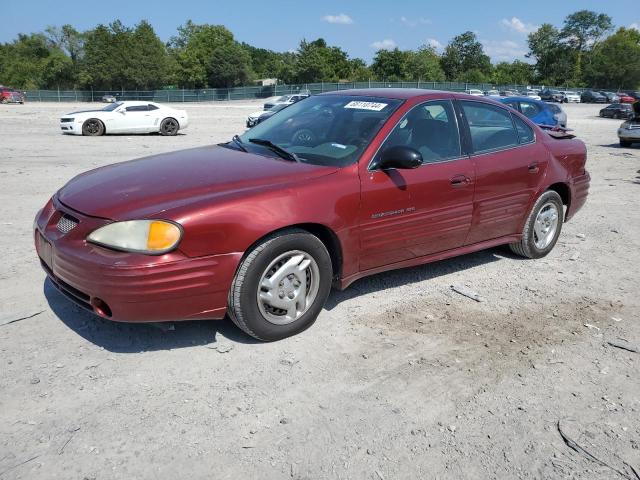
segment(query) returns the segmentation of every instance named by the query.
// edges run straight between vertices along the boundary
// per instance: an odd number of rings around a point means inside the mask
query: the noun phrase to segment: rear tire
[[[261,341],[276,341],[299,333],[312,326],[323,307],[331,288],[333,270],[330,256],[324,244],[315,236],[301,229],[290,229],[278,233],[264,239],[243,259],[235,275],[228,297],[228,314],[232,321],[247,334]]]
[[[522,234],[522,239],[518,242],[513,243],[509,245],[512,251],[516,254],[523,257],[531,259],[541,258],[547,255],[554,247],[561,232],[562,225],[564,218],[564,212],[562,199],[557,192],[549,190],[542,194],[535,202],[526,220]]]
[[[100,120],[93,118],[87,120],[83,123],[82,130],[82,135],[87,136],[102,136],[105,132],[105,126]]]
[[[179,123],[176,119],[170,117],[165,119],[161,122],[160,129],[160,134],[164,136],[176,136],[180,128]]]

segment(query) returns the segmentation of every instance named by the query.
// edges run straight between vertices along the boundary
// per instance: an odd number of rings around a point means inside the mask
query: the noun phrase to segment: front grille
[[[74,120],[74,118],[62,118],[61,121],[61,123],[66,123],[75,121]]]
[[[60,218],[56,226],[56,227],[61,233],[66,234],[72,230],[78,225],[79,221],[67,214],[63,214]]]

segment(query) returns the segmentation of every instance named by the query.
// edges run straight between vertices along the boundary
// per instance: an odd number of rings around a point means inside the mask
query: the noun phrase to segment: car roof
[[[506,100],[506,99],[519,101],[524,100],[524,101],[538,103],[547,105],[546,104],[546,102],[532,98],[533,97],[523,96],[509,96],[507,97],[501,97],[501,100]]]
[[[452,92],[433,90],[409,88],[372,88],[370,89],[356,89],[340,90],[323,93],[319,95],[339,95],[362,96],[404,100],[417,97],[430,96],[445,95],[449,96]]]
[[[120,101],[119,103],[124,105],[127,106],[135,106],[142,105],[155,104],[155,102],[149,101]]]

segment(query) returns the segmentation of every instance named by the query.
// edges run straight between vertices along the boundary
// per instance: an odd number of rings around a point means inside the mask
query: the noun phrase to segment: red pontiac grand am
[[[573,216],[586,202],[590,177],[585,169],[586,149],[582,142],[565,133],[544,131],[518,112],[492,100],[447,92],[400,89],[334,91],[302,100],[227,143],[149,157],[99,168],[75,177],[59,190],[37,215],[34,232],[37,251],[43,267],[53,284],[73,301],[107,319],[134,322],[152,322],[185,319],[219,319],[228,314],[243,331],[260,340],[274,341],[300,332],[314,324],[333,285],[340,290],[362,277],[387,270],[421,264],[508,243],[516,254],[529,258],[545,257],[554,247],[564,222]]]

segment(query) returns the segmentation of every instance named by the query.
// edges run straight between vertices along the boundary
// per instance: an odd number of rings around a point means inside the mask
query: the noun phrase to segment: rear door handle
[[[460,174],[461,175],[456,175],[451,178],[450,182],[453,187],[462,187],[466,186],[470,183],[470,179],[464,175]]]
[[[533,163],[529,165],[528,168],[529,173],[537,173],[539,172],[539,168],[538,163]]]

